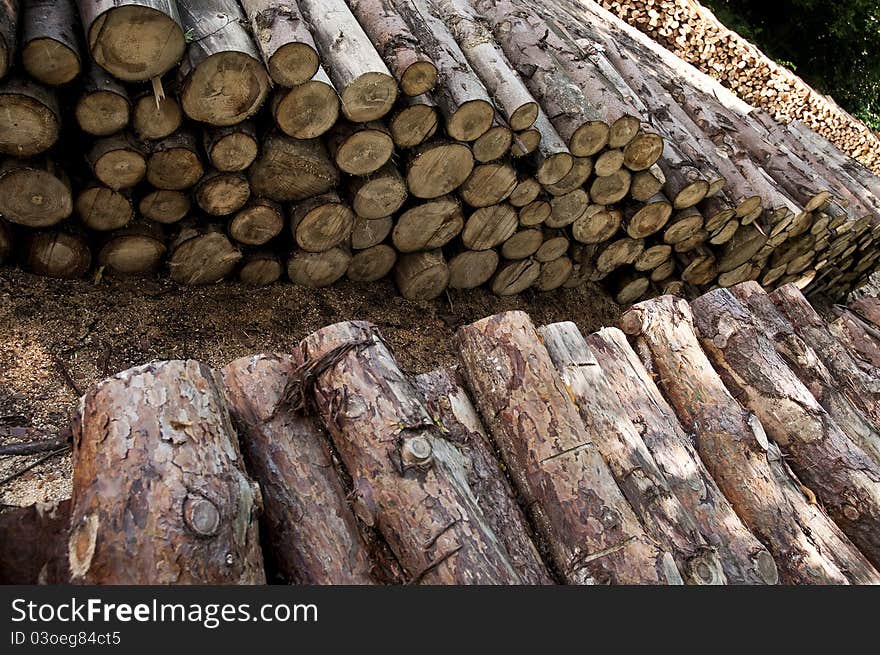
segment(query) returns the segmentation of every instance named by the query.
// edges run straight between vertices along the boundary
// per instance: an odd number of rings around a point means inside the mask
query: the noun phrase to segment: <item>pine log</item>
[[[703,462],[742,520],[774,556],[781,582],[788,584],[847,584],[845,574],[819,548],[811,533],[816,530],[833,531],[831,521],[803,527],[796,520],[797,510],[776,480],[767,458],[769,443],[760,421],[733,398],[701,349],[693,325],[693,316],[686,302],[671,295],[638,304],[621,317],[620,324],[624,332],[637,338],[644,357],[649,362],[685,429],[695,431],[697,449]],[[807,501],[803,496],[798,504],[806,505]],[[687,376],[680,375],[682,370],[688,370]]]
[[[573,166],[569,173],[558,182],[546,186],[546,191],[555,196],[564,195],[583,187],[594,171],[594,159],[591,157],[574,157]]]
[[[353,255],[346,272],[347,277],[352,281],[366,283],[378,281],[388,275],[394,267],[398,255],[394,248],[386,244],[381,244],[357,251]]]
[[[169,0],[77,0],[89,52],[96,62],[115,77],[126,82],[141,82],[160,77],[176,65],[182,59],[186,46],[185,37],[177,2]]]
[[[502,257],[515,260],[524,259],[536,254],[543,242],[543,233],[541,229],[528,229],[520,230],[510,237],[501,245],[500,250]]]
[[[704,217],[696,207],[692,207],[676,213],[665,228],[663,234],[663,241],[668,244],[676,244],[690,237],[696,232],[700,230],[704,227]]]
[[[511,206],[505,203],[485,208],[476,209],[467,220],[461,235],[462,244],[467,248],[473,250],[485,250],[499,246],[516,232],[518,225],[518,216],[516,210]]]
[[[665,183],[665,178],[660,167],[655,164],[647,170],[637,172],[633,174],[629,193],[633,200],[643,202],[655,195],[661,192]]]
[[[511,148],[511,153],[512,157],[517,158],[523,157],[532,154],[538,149],[542,136],[540,131],[533,127],[520,132],[514,133]]]
[[[767,234],[753,225],[747,225],[738,230],[731,240],[727,242],[719,255],[717,264],[718,272],[722,273],[733,270],[754,257],[767,243]]]
[[[574,323],[557,323],[540,328],[539,333],[564,385],[568,389],[590,435],[594,437],[596,446],[622,491],[647,531],[672,555],[686,583],[693,584],[724,584],[726,580],[719,555],[701,534],[693,517],[672,492],[670,486],[638,432],[627,416],[626,411],[611,384],[602,371],[595,356]]]
[[[698,246],[679,253],[677,258],[682,269],[680,276],[684,282],[697,286],[709,284],[718,274],[717,260],[713,252],[705,246]],[[681,247],[681,242],[677,246]]]
[[[89,62],[80,83],[81,88],[74,110],[77,123],[84,132],[96,136],[108,136],[125,128],[128,124],[131,111],[131,104],[128,93],[123,85],[118,82],[113,76],[93,62]]]
[[[0,78],[5,77],[10,69],[13,65],[18,44],[18,40],[17,36],[20,11],[18,0],[7,0],[0,9]]]
[[[348,241],[354,224],[355,214],[335,192],[316,196],[295,205],[291,213],[291,230],[298,246],[304,250],[311,252],[322,252],[343,244]]]
[[[423,95],[411,97],[407,96],[401,101],[399,109],[395,111],[389,120],[388,125],[393,139],[396,145],[401,148],[410,148],[420,145],[435,135],[439,121],[436,103],[428,93]]]
[[[581,243],[588,244],[596,244],[606,241],[614,236],[620,228],[622,220],[622,211],[595,204],[589,206],[582,216],[577,219],[571,226],[571,232],[574,239]]]
[[[405,253],[435,249],[446,245],[460,233],[464,226],[464,218],[459,200],[452,196],[445,196],[411,207],[398,217],[392,233],[393,244],[400,252]]]
[[[127,189],[136,185],[147,175],[148,169],[147,157],[142,146],[130,134],[122,133],[96,140],[86,155],[86,159],[95,177],[113,190]],[[151,179],[147,179],[155,186],[160,186]],[[182,172],[178,169],[174,174],[180,176]]]
[[[475,160],[480,163],[486,163],[498,160],[505,156],[509,151],[513,142],[513,133],[509,127],[503,124],[496,118],[492,127],[474,141],[471,145],[471,147]]]
[[[332,128],[339,116],[340,101],[329,77],[322,67],[313,78],[290,88],[279,88],[273,96],[270,104],[273,117],[279,128],[286,134],[295,138],[306,139],[320,136]]]
[[[535,254],[535,259],[542,263],[548,263],[561,257],[567,253],[570,245],[570,241],[567,237],[565,231],[559,230],[551,230],[543,229],[543,241],[540,247]]]
[[[446,288],[449,282],[450,272],[442,253],[438,248],[434,250],[405,254],[398,258],[394,271],[395,281],[402,296],[408,300],[432,300],[441,294]]]
[[[500,259],[497,251],[489,249],[480,251],[468,250],[462,250],[450,258],[448,263],[449,275],[449,287],[453,289],[472,289],[483,285],[491,279],[498,267]]]
[[[606,274],[621,266],[631,264],[641,255],[644,249],[644,241],[641,239],[634,239],[627,237],[623,237],[609,243],[606,247],[602,248],[595,263],[597,271],[602,274]]]
[[[227,365],[222,372],[226,397],[248,467],[262,489],[265,544],[279,573],[288,582],[295,584],[373,584],[371,558],[346,497],[346,493],[333,461],[327,437],[316,418],[302,413],[294,407],[286,392],[302,363],[302,354],[295,352],[291,355],[259,355],[238,359]]]
[[[164,236],[159,226],[145,221],[138,221],[110,234],[102,246],[98,254],[98,264],[104,268],[105,273],[122,276],[140,276],[152,274],[159,270],[167,250]]]
[[[339,168],[344,172],[360,176],[371,174],[383,167],[389,160],[394,151],[394,143],[388,130],[379,121],[360,125],[344,123],[336,126],[328,140],[329,150]]]
[[[238,212],[247,202],[250,196],[250,187],[247,179],[244,174],[215,171],[211,171],[203,175],[194,189],[193,193],[197,204],[204,212],[212,216],[226,216]]]
[[[255,286],[266,286],[277,282],[283,273],[284,267],[278,254],[271,251],[259,250],[246,253],[242,259],[242,263],[238,273],[239,280],[245,284]]]
[[[859,358],[876,368],[880,369],[880,344],[878,340],[879,332],[869,324],[847,309],[835,306],[834,311],[838,318],[828,324],[832,333]]]
[[[256,522],[258,491],[246,475],[223,394],[222,379],[205,365],[192,360],[157,362],[125,371],[99,384],[82,399],[74,433],[73,501],[69,547],[72,581],[87,584],[266,584]],[[142,474],[147,469],[158,476],[148,485]],[[139,439],[131,440],[131,430],[137,429]]]
[[[777,567],[768,551],[744,525],[702,462],[691,437],[682,427],[676,415],[627,341],[625,335],[615,328],[604,328],[586,338],[590,349],[623,406],[623,414],[635,425],[673,493],[694,519],[701,533],[718,553],[725,576],[729,584],[776,584],[778,577]]]
[[[548,117],[543,110],[539,110],[537,118],[533,126],[540,134],[540,140],[533,155],[537,168],[535,174],[536,179],[543,185],[552,185],[558,183],[570,173],[574,165],[574,159],[563,140],[552,125]]]
[[[320,140],[297,140],[278,134],[270,135],[263,141],[261,155],[249,169],[249,178],[253,194],[260,197],[265,197],[278,202],[300,201],[326,192],[336,187],[340,180],[340,174]]]
[[[408,196],[406,184],[398,168],[390,162],[367,177],[357,177],[350,180],[348,186],[349,195],[351,199],[352,207],[357,215],[366,219],[377,219],[393,215],[402,207]]]
[[[419,42],[395,7],[393,0],[353,0],[348,3],[351,10],[399,84],[401,89],[406,96],[413,97],[429,92],[435,87],[438,79],[438,69],[425,54]]]
[[[720,289],[701,296],[693,302],[695,321],[704,348],[727,384],[761,421],[770,437],[780,446],[798,477],[815,492],[817,497],[837,524],[873,563],[880,561],[880,465],[853,443],[820,405],[775,350],[772,344],[753,322],[748,312],[728,290]],[[749,362],[760,362],[760,368],[749,366]]]
[[[194,135],[189,130],[181,130],[151,145],[151,152],[146,165],[146,178],[149,183],[159,189],[172,190],[180,190],[187,189],[195,185],[202,177],[204,170],[200,156],[197,141]]]
[[[389,112],[397,96],[397,84],[371,41],[348,7],[344,0],[299,0],[299,6],[311,29],[322,61],[327,65],[333,84],[340,96],[344,115],[351,121],[362,122],[377,120]]]
[[[70,279],[82,277],[90,268],[92,258],[88,243],[84,236],[76,232],[52,230],[37,232],[29,236],[26,243],[25,260],[27,269],[38,275],[63,279]]]
[[[240,0],[251,26],[252,33],[273,82],[282,87],[292,87],[306,82],[312,78],[319,69],[320,63],[314,40],[296,2],[285,0]]]
[[[864,296],[851,304],[849,308],[862,318],[868,320],[876,328],[880,328],[880,300],[871,296]]]
[[[611,175],[594,179],[589,189],[589,195],[592,201],[597,204],[606,206],[615,204],[622,200],[629,193],[632,181],[632,175],[627,169],[620,169]]]
[[[242,257],[240,250],[232,244],[226,236],[222,227],[215,224],[183,224],[171,245],[168,265],[171,279],[178,283],[192,285],[210,284],[221,280],[230,275]]]
[[[590,205],[590,200],[586,191],[582,188],[578,188],[573,191],[564,195],[554,197],[550,199],[551,212],[544,222],[547,227],[554,228],[562,228],[572,224],[583,216],[587,211]]]
[[[519,223],[521,227],[534,227],[542,225],[550,216],[552,212],[552,207],[550,203],[544,200],[537,200],[519,209],[518,214]]]
[[[245,207],[238,211],[229,223],[229,233],[231,237],[241,244],[252,246],[263,246],[282,232],[285,222],[285,216],[282,207],[273,201],[261,198],[252,198]]]
[[[99,231],[107,231],[121,228],[128,224],[134,217],[135,213],[131,199],[127,194],[96,184],[88,185],[78,193],[74,205],[75,212],[85,226],[91,229]]]
[[[650,288],[650,279],[636,271],[627,268],[627,269],[618,270],[606,278],[604,283],[610,291],[615,303],[622,306],[629,305],[642,299]]]
[[[131,119],[134,131],[140,139],[158,140],[169,136],[179,129],[182,123],[183,117],[182,109],[175,98],[168,95],[158,98],[151,92],[140,95],[135,101]]]
[[[54,90],[27,79],[17,78],[7,78],[0,82],[0,154],[21,157],[29,157],[45,152],[58,141],[61,125],[61,113]]]
[[[458,330],[458,341],[465,374],[485,423],[518,490],[528,507],[538,534],[547,543],[553,562],[565,582],[582,584],[611,582],[622,584],[682,582],[672,558],[647,536],[614,481],[576,410],[530,320],[520,311],[493,316]]]
[[[377,219],[365,219],[360,217],[356,217],[351,235],[351,245],[352,249],[359,250],[369,248],[378,245],[387,239],[391,233],[394,226],[394,219],[389,216]]]
[[[443,426],[445,439],[453,444],[466,458],[472,486],[477,502],[509,554],[513,565],[525,584],[552,584],[552,579],[535,545],[532,529],[517,502],[515,493],[496,459],[493,447],[482,425],[482,421],[455,372],[449,369],[441,369],[415,377],[415,385],[426,401],[426,409],[437,424]]]
[[[351,259],[351,254],[346,248],[337,246],[326,251],[315,253],[297,249],[289,258],[287,264],[288,277],[294,284],[307,287],[316,288],[328,286],[336,282],[345,274]]]
[[[417,198],[428,199],[436,198],[448,194],[460,186],[468,178],[474,167],[473,155],[466,145],[459,143],[450,143],[436,142],[422,145],[411,152],[406,169],[407,186],[411,194]]]
[[[183,26],[191,38],[188,42],[186,53],[179,70],[181,82],[179,94],[183,111],[190,119],[216,126],[226,126],[236,124],[253,116],[263,103],[269,90],[270,80],[261,57],[245,25],[246,19],[236,0],[177,0]]]
[[[67,540],[71,503],[70,498],[54,502],[40,502],[24,507],[5,506],[0,512],[0,532],[5,536],[0,545],[0,585],[54,585],[69,584],[70,574],[68,561]]]
[[[70,216],[73,210],[73,201],[70,184],[63,170],[46,157],[33,160],[25,161],[11,159],[0,163],[0,215],[11,222],[33,228],[52,226]]]
[[[513,191],[509,197],[508,202],[515,207],[523,207],[538,199],[542,189],[541,184],[533,177],[521,177]]]
[[[666,262],[671,259],[672,251],[671,245],[663,244],[656,244],[645,248],[633,264],[636,271],[645,272],[652,271]]]
[[[249,168],[256,158],[259,152],[259,143],[254,124],[249,121],[245,121],[234,126],[206,129],[203,134],[202,144],[208,159],[215,169],[224,172],[240,172]]]
[[[436,66],[441,83],[434,88],[432,95],[444,120],[447,134],[453,139],[466,142],[474,141],[492,127],[495,116],[494,104],[483,83],[474,71],[446,24],[432,13],[426,0],[391,0],[396,11],[405,21],[424,52]]]
[[[412,583],[456,584],[522,583],[523,579],[491,523],[477,501],[464,466],[464,456],[430,418],[419,395],[395,363],[392,354],[371,323],[336,323],[309,336],[300,344],[307,363],[324,364],[315,377],[311,394],[352,481],[354,501],[363,521],[378,528]],[[343,387],[349,391],[342,397],[339,392]]]
[[[501,203],[512,193],[518,183],[516,170],[509,164],[502,162],[495,162],[476,165],[470,175],[459,188],[459,194],[466,204],[475,208],[487,207]]]
[[[501,263],[493,277],[490,287],[494,294],[500,296],[512,296],[521,293],[534,284],[540,276],[542,264],[533,258],[521,259]]]
[[[533,285],[536,290],[544,292],[552,291],[561,287],[570,279],[573,271],[573,263],[570,258],[563,255],[554,259],[541,263],[540,275]]]
[[[78,24],[73,0],[29,0],[23,3],[22,28],[20,47],[22,64],[29,76],[42,83],[54,86],[68,83],[77,77],[81,71],[82,65],[79,49]]]
[[[146,218],[164,224],[170,224],[180,221],[188,215],[191,207],[190,198],[186,193],[174,190],[155,189],[149,192],[141,198],[138,207],[140,214]]]
[[[642,204],[632,205],[624,207],[622,225],[629,236],[633,238],[643,238],[660,231],[667,224],[674,208],[663,194],[658,194]]]

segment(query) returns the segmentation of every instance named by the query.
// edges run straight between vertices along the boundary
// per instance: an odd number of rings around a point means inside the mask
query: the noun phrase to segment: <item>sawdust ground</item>
[[[499,298],[484,290],[453,292],[433,302],[411,302],[400,297],[389,280],[362,286],[346,282],[327,289],[315,290],[280,283],[269,287],[253,288],[231,283],[204,287],[181,287],[163,279],[80,281],[60,281],[38,277],[16,270],[0,269],[0,444],[56,435],[68,424],[78,396],[96,382],[119,371],[157,359],[195,358],[219,368],[235,358],[259,352],[285,351],[310,332],[341,320],[362,319],[377,323],[405,371],[419,373],[458,362],[453,337],[456,327],[498,312],[515,309],[528,311],[537,325],[566,320],[575,321],[585,334],[615,322],[619,309],[598,286],[547,293],[528,292],[514,298]],[[52,458],[12,482],[0,485],[0,504],[19,505],[64,498],[70,494],[70,454]],[[0,457],[0,480],[40,457]]]

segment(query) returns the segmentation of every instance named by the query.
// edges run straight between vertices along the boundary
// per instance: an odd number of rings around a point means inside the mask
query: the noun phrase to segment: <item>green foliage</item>
[[[702,0],[726,25],[754,43],[769,56],[781,64],[793,69],[819,92],[830,95],[843,107],[876,129],[880,129],[880,2],[875,0]]]

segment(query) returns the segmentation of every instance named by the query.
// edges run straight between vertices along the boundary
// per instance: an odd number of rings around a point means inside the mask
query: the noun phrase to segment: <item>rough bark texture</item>
[[[74,432],[74,469],[69,556],[72,581],[87,584],[265,584],[256,519],[259,492],[244,473],[236,437],[223,396],[222,380],[205,365],[190,360],[159,362],[125,371],[99,384],[82,398]]]
[[[0,585],[68,584],[70,580],[67,547],[67,538],[71,504],[70,499],[61,501],[52,503],[39,503],[25,507],[5,507],[0,513],[0,533],[4,536],[0,542]]]
[[[531,517],[550,550],[555,565],[567,583],[611,582],[621,584],[682,582],[672,556],[664,551],[645,533],[592,442],[531,321],[523,312],[511,312],[491,317],[460,329],[458,338],[465,375],[485,422],[523,499],[530,508]]]
[[[79,75],[82,65],[79,49],[78,22],[75,16],[75,8],[73,0],[29,0],[23,4],[24,13],[22,21],[21,50],[22,65],[29,75],[40,82],[51,85],[60,85],[70,82]]]
[[[289,87],[304,83],[311,79],[318,70],[320,63],[314,40],[301,14],[296,2],[288,0],[241,0],[241,4],[250,22],[254,38],[273,82],[281,86]]]
[[[311,376],[302,379],[304,397],[315,404],[352,479],[353,501],[360,519],[378,528],[408,575],[409,583],[498,584],[523,582],[505,548],[476,499],[463,466],[464,457],[453,442],[447,440],[427,412],[418,393],[401,372],[373,324],[358,322],[332,325],[306,337],[301,346]]]
[[[279,571],[287,581],[297,584],[373,584],[371,560],[332,458],[329,442],[318,420],[294,406],[286,392],[294,381],[301,363],[301,355],[297,352],[292,355],[258,355],[235,360],[223,369],[226,397],[249,471],[260,485],[264,506],[261,518],[265,543]]]

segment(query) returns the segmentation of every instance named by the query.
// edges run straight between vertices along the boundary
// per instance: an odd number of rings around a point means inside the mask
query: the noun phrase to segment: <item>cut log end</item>
[[[270,254],[249,257],[242,266],[239,272],[239,280],[245,284],[256,286],[265,286],[273,283],[279,280],[283,272],[283,267],[277,256]]]
[[[73,208],[73,200],[70,189],[65,180],[58,177],[50,170],[27,167],[19,167],[6,172],[0,177],[0,214],[13,223],[33,228],[52,226],[71,215]]]
[[[476,140],[492,127],[495,111],[491,104],[482,99],[464,102],[447,121],[446,128],[450,137],[459,141],[470,142]]]
[[[470,148],[463,144],[448,143],[450,144],[435,144],[425,148],[414,157],[407,171],[407,185],[414,197],[427,199],[436,198],[447,194],[460,186],[470,175],[474,166],[474,160]]]
[[[431,300],[440,295],[448,287],[450,272],[442,253],[438,250],[401,255],[395,267],[395,279],[402,296],[409,300]]]
[[[539,279],[541,272],[541,264],[532,258],[518,261],[512,261],[502,265],[492,280],[491,289],[497,296],[508,296],[517,295],[533,285]]]
[[[386,276],[393,268],[397,259],[397,253],[391,246],[384,244],[379,244],[354,253],[347,269],[346,275],[351,281],[366,283],[375,282]]]
[[[42,102],[36,95],[27,94],[14,89],[0,90],[0,145],[0,154],[10,155],[18,157],[29,157],[44,152],[54,144],[58,138],[60,127],[60,118],[52,107]]]
[[[438,125],[438,117],[436,109],[428,104],[413,104],[398,111],[390,120],[389,127],[395,144],[402,148],[408,148],[418,146],[430,138],[436,133]]]
[[[448,264],[450,274],[449,281],[449,287],[453,289],[472,289],[487,283],[497,269],[500,260],[496,251],[492,249],[480,251],[466,250],[453,257]]]
[[[81,70],[81,63],[78,53],[66,44],[51,38],[40,38],[29,41],[23,48],[21,54],[22,64],[30,76],[43,83],[54,86],[65,84],[76,78]]]
[[[535,102],[529,102],[522,105],[513,111],[508,120],[511,129],[518,132],[530,128],[535,122],[538,116],[539,110],[539,105]]]
[[[276,123],[284,133],[295,138],[306,139],[318,137],[331,129],[339,117],[340,105],[338,96],[334,88],[326,80],[314,79],[282,91],[274,99],[272,108]]]
[[[351,254],[345,249],[341,247],[336,247],[323,252],[314,253],[301,250],[297,251],[289,258],[287,268],[289,278],[294,284],[307,287],[319,288],[331,285],[345,275],[351,259]]]
[[[433,63],[423,60],[414,62],[406,68],[401,77],[400,83],[401,89],[405,95],[412,97],[418,96],[428,92],[436,86],[438,78],[438,72],[436,67]]]
[[[354,122],[366,122],[379,119],[390,111],[397,97],[397,83],[390,75],[380,72],[367,72],[359,77],[346,87],[342,93],[342,111],[347,118]]]
[[[223,51],[212,55],[201,61],[185,80],[181,92],[181,102],[184,113],[193,120],[217,126],[230,126],[245,120],[255,114],[265,100],[269,87],[268,75],[262,63],[246,53],[235,51]]]
[[[482,163],[490,162],[501,158],[510,150],[513,139],[513,132],[508,128],[501,125],[495,125],[473,142],[472,147],[473,154],[476,161]]]
[[[87,243],[81,235],[51,231],[34,234],[30,241],[26,259],[27,268],[34,273],[43,276],[64,279],[69,279],[81,277],[87,272],[91,264],[91,254]]]
[[[564,152],[558,152],[548,156],[542,161],[537,170],[536,175],[537,180],[543,185],[552,185],[561,181],[571,170],[574,164],[574,158],[570,153]]]
[[[650,133],[643,133],[633,138],[624,149],[624,165],[633,172],[645,171],[658,161],[662,154],[664,146],[663,139],[658,135]]]
[[[221,280],[232,273],[242,256],[240,251],[221,232],[211,232],[204,234],[199,234],[185,240],[175,248],[169,261],[170,278],[180,284],[197,285],[210,284]]]
[[[610,127],[608,145],[612,148],[621,148],[626,146],[632,142],[637,136],[641,128],[641,123],[636,116],[626,115],[619,118],[612,123]]]
[[[133,128],[140,138],[155,140],[164,138],[172,134],[180,127],[183,117],[181,108],[175,99],[169,96],[159,99],[151,94],[146,94],[136,100],[132,118]]]
[[[599,121],[591,121],[582,125],[575,130],[568,144],[569,149],[574,156],[579,157],[589,157],[599,152],[608,145],[609,139],[609,128],[606,123]]]
[[[290,42],[280,46],[268,60],[268,69],[270,76],[275,83],[283,87],[293,87],[307,82],[313,78],[319,67],[320,61],[315,48],[304,42]]]

